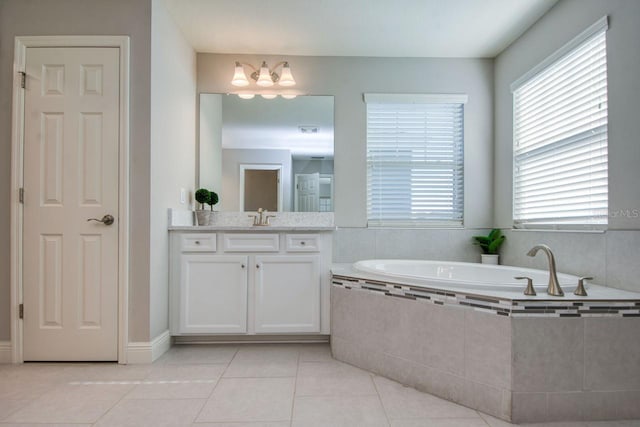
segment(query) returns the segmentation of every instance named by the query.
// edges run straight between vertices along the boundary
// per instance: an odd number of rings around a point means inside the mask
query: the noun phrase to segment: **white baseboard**
[[[169,330],[166,330],[155,338],[150,342],[132,342],[127,345],[127,364],[144,364],[151,363],[157,359],[169,349],[171,345],[171,338]]]
[[[0,364],[7,363],[12,363],[12,349],[11,342],[9,341],[0,341]]]

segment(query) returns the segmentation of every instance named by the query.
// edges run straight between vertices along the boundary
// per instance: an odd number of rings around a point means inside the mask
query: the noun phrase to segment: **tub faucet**
[[[533,257],[536,255],[539,250],[542,250],[547,256],[549,264],[549,279],[547,291],[547,294],[554,296],[564,296],[564,293],[558,281],[556,268],[555,259],[550,247],[546,245],[542,244],[538,244],[528,251],[527,255]]]

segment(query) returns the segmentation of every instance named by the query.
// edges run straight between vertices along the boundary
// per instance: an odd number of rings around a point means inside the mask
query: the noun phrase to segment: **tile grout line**
[[[294,379],[294,385],[292,401],[290,415],[289,426],[292,427],[293,425],[293,416],[296,399],[297,383],[300,366],[301,360],[300,350],[298,350],[298,356],[296,368],[296,373]]]
[[[220,377],[220,379],[224,378],[224,374],[226,373],[229,368],[229,367],[235,359],[239,351],[239,347],[236,347],[236,349],[231,359],[227,364],[227,365],[222,373]],[[216,386],[217,388],[217,383]]]
[[[192,424],[195,424],[197,421],[207,403],[213,394],[215,390],[220,383],[222,379],[224,374],[233,360],[234,360],[239,350],[239,347],[237,347],[231,359],[227,363],[224,370],[220,375],[215,385],[210,392],[208,397],[204,399],[204,401],[201,407],[193,419]]]
[[[369,374],[372,382],[376,391],[376,394],[381,405],[388,425],[391,426],[391,421],[381,395],[377,384],[375,380],[375,378],[377,375],[370,372]]]
[[[484,423],[486,425],[489,427],[492,427],[490,423],[483,417],[481,412],[477,410],[476,411],[476,412],[479,417]]]
[[[106,411],[99,417],[93,422],[90,424],[93,426],[97,425],[100,421],[102,419],[114,409],[118,404],[124,400],[126,396],[134,390],[137,386],[133,386],[132,388],[125,393]],[[143,380],[147,378],[149,374],[148,372],[148,374],[144,376]]]

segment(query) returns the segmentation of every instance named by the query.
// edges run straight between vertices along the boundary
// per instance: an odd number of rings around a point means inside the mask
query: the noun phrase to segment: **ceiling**
[[[168,9],[183,32],[196,51],[203,52],[245,54],[321,56],[420,57],[464,57],[487,58],[494,57],[510,44],[557,2],[557,0],[270,0],[167,0]]]
[[[234,95],[221,95],[201,94],[201,96],[222,96],[222,148],[245,149],[282,149],[290,151],[292,156],[297,158],[317,156],[333,159],[334,141],[334,96],[300,96],[291,100],[281,99],[265,100],[258,96],[250,100],[244,100]],[[300,126],[315,129],[314,133],[301,133]]]

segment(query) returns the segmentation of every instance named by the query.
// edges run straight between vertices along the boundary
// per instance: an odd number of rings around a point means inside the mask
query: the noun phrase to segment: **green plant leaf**
[[[497,254],[500,246],[501,246],[505,239],[505,236],[499,236],[499,237],[490,243],[488,247],[488,253],[491,254]]]
[[[486,244],[490,243],[490,239],[488,237],[484,236],[473,236],[473,240],[474,238],[478,243],[479,244]]]
[[[195,198],[198,203],[205,204],[209,204],[210,199],[211,197],[211,193],[207,190],[203,188],[199,188],[195,193]]]

